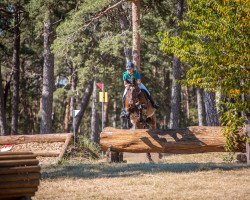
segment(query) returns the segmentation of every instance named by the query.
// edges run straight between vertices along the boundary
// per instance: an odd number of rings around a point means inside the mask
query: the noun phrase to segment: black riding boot
[[[155,109],[158,109],[159,107],[160,106],[156,103],[154,101],[151,95],[148,95],[148,99],[149,99],[152,105]]]

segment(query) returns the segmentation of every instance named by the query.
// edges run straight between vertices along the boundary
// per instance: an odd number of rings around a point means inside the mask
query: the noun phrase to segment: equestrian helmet
[[[126,65],[126,70],[128,70],[134,68],[134,64],[130,61],[128,61]]]

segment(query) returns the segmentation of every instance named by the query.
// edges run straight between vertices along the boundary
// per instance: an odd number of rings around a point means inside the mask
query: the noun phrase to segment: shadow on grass
[[[72,178],[84,178],[88,179],[101,178],[124,177],[128,177],[137,176],[143,174],[151,174],[164,172],[166,173],[170,172],[171,173],[181,173],[205,171],[209,171],[216,170],[221,171],[238,170],[243,169],[250,168],[245,165],[225,163],[221,164],[215,163],[173,163],[167,164],[169,163],[159,164],[144,163],[136,164],[114,164],[100,163],[96,163],[90,164],[82,163],[80,164],[68,164],[56,166],[49,168],[45,169],[42,175],[42,179],[50,179],[67,178],[65,177]]]

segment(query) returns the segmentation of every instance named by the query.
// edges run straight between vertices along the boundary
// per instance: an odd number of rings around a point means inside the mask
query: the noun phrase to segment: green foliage
[[[237,148],[236,142],[239,138],[235,135],[239,129],[243,124],[243,118],[238,116],[238,113],[242,111],[249,111],[250,102],[243,102],[241,96],[249,93],[250,83],[250,72],[248,67],[250,58],[249,49],[250,42],[249,27],[249,1],[245,0],[240,1],[236,0],[231,1],[211,0],[187,0],[187,12],[185,13],[184,20],[178,23],[180,30],[178,36],[171,31],[160,33],[158,34],[161,39],[161,49],[166,53],[175,55],[188,64],[190,68],[187,73],[185,83],[208,90],[215,91],[219,91],[226,97],[227,103],[224,104],[225,110],[222,117],[223,124],[227,126],[225,133],[227,137],[227,150],[233,151]]]

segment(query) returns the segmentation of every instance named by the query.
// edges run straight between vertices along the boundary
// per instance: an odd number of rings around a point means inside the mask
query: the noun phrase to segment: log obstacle
[[[38,189],[40,178],[41,176],[39,162],[36,158],[36,155],[31,152],[0,152],[0,199],[29,199],[33,196]]]
[[[21,144],[33,142],[45,143],[45,142],[49,143],[58,142],[65,142],[65,141],[67,138],[72,136],[72,134],[70,133],[65,133],[61,134],[46,134],[28,135],[20,135],[2,136],[0,138],[0,145],[9,144]]]
[[[44,151],[34,152],[33,151],[34,155],[44,157],[57,157],[56,163],[59,163],[62,159],[66,151],[68,146],[70,143],[72,139],[73,135],[72,133],[63,133],[59,134],[47,134],[27,135],[18,135],[4,136],[0,136],[0,145],[10,144],[14,144],[18,145],[19,144],[23,144],[35,142],[40,143],[46,143],[63,142],[64,144],[61,150],[62,151]]]
[[[223,135],[222,127],[195,126],[182,129],[156,130],[143,129],[127,130],[121,129],[117,129],[110,127],[105,128],[102,132],[100,136],[100,144],[103,151],[111,150],[118,152],[145,153],[164,153],[183,154],[187,154],[209,152],[221,152],[225,151],[223,146],[226,144],[226,140]]]

